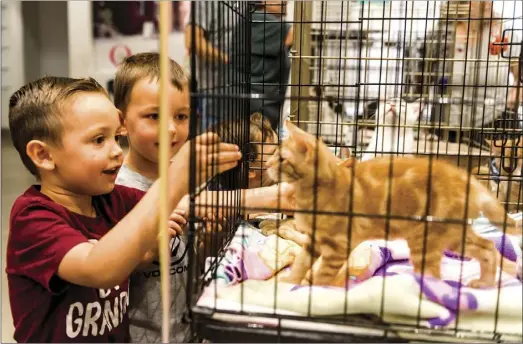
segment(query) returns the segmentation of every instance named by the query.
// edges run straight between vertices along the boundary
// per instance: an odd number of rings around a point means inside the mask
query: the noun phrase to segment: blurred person
[[[291,24],[285,21],[287,1],[260,1],[256,2],[254,11],[252,15],[251,38],[251,93],[264,95],[268,99],[250,99],[250,113],[260,112],[270,120],[273,129],[277,131],[279,124],[290,73],[290,51],[293,41],[293,32]]]
[[[196,75],[198,91],[202,96],[198,101],[201,115],[203,130],[231,116],[230,112],[242,106],[238,100],[234,102],[230,99],[225,99],[227,94],[243,92],[243,87],[239,81],[235,79],[229,64],[231,54],[239,55],[239,51],[245,43],[245,39],[242,44],[231,44],[233,33],[239,24],[241,32],[245,33],[245,14],[249,4],[241,1],[223,1],[219,2],[197,1],[194,3],[194,22],[192,13],[188,18],[185,28],[185,44],[186,50],[189,54],[194,53],[196,57]]]
[[[448,1],[449,10],[442,5],[440,17],[459,18],[454,27],[455,37],[455,51],[451,50],[452,37],[446,36],[453,32],[452,21],[440,22],[439,28],[427,34],[426,39],[420,40],[411,54],[420,58],[410,67],[418,72],[409,82],[414,87],[414,93],[426,97],[428,87],[428,95],[431,99],[448,94],[452,101],[449,105],[434,105],[429,107],[431,120],[437,122],[444,111],[441,106],[450,106],[449,124],[459,129],[460,126],[478,128],[489,126],[507,111],[516,111],[521,99],[521,87],[519,91],[519,102],[517,98],[517,83],[519,76],[518,63],[516,59],[509,63],[507,58],[502,57],[502,50],[504,56],[518,56],[521,48],[517,45],[503,46],[495,45],[502,41],[503,30],[509,28],[512,21],[501,20],[502,15],[494,9],[493,1]],[[522,39],[516,31],[505,33],[505,42],[519,43]],[[428,74],[426,70],[424,81],[421,79],[422,71],[427,63],[432,63]],[[421,57],[438,59],[428,62]]]

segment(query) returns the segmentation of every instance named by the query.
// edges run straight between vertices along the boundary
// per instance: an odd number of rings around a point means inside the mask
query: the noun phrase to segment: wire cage
[[[273,2],[192,2],[191,26],[193,39],[201,34],[210,45],[199,44],[197,38],[191,41],[191,100],[193,115],[189,134],[194,137],[206,131],[218,132],[223,141],[239,144],[244,157],[239,166],[200,185],[190,180],[191,213],[188,245],[196,247],[190,255],[188,302],[189,318],[196,336],[214,341],[307,341],[308,342],[384,341],[522,342],[521,232],[519,236],[506,235],[509,218],[519,223],[520,233],[523,192],[521,185],[523,160],[521,1],[292,1],[293,12],[286,13],[291,2],[282,2],[279,8],[266,5]],[[404,156],[445,162],[466,173],[468,186],[478,180],[508,214],[503,224],[482,216],[471,218],[465,213],[458,219],[434,218],[429,206],[423,216],[408,218],[426,229],[416,235],[425,238],[435,222],[462,231],[461,253],[447,252],[442,259],[442,280],[425,285],[424,277],[414,273],[406,243],[385,236],[346,253],[347,266],[354,268],[358,256],[368,263],[364,280],[352,276],[351,287],[320,286],[304,283],[290,287],[279,282],[278,276],[290,268],[301,251],[314,246],[317,221],[344,216],[349,223],[366,216],[372,220],[391,224],[395,219],[388,206],[385,214],[358,214],[350,207],[341,214],[316,207],[308,210],[297,209],[292,216],[279,200],[276,207],[249,206],[246,188],[272,184],[266,174],[266,159],[280,150],[289,133],[283,123],[287,119],[322,141],[339,161],[355,161],[347,169],[355,174],[355,166],[371,166],[375,158],[388,157],[394,166],[394,159]],[[496,287],[481,292],[466,288],[464,280],[478,272],[478,261],[465,256],[465,231],[472,231],[496,243],[497,253],[506,258],[497,268],[503,270]],[[197,173],[196,151],[191,156],[191,177]],[[299,230],[305,218],[313,231],[307,234]],[[304,245],[296,238],[308,234],[313,245]],[[226,220],[223,222],[208,220],[219,212]],[[317,181],[308,196],[318,199]],[[505,273],[501,264],[511,264],[516,270]],[[434,196],[429,186],[425,194],[428,203]],[[292,26],[292,47],[286,45],[290,28]],[[380,181],[386,184],[392,177],[392,166],[387,176]],[[471,196],[468,191],[462,195],[467,205]],[[261,135],[253,134],[253,125],[258,125]],[[435,178],[430,164],[427,178]],[[345,230],[350,238],[351,224]]]

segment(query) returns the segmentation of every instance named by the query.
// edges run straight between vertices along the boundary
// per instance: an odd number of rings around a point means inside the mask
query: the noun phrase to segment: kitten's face
[[[278,182],[282,181],[290,183],[305,179],[312,180],[316,177],[319,179],[325,179],[333,176],[333,168],[335,168],[337,162],[336,158],[324,143],[317,139],[312,135],[300,129],[289,121],[286,121],[286,125],[289,132],[289,137],[281,143],[281,147],[275,151],[274,155],[268,160],[266,165],[268,174],[271,179]],[[315,171],[317,166],[317,173]]]
[[[378,109],[379,121],[382,124],[402,124],[406,124],[410,125],[414,124],[419,117],[420,113],[423,109],[423,105],[420,106],[420,102],[416,101],[408,103],[404,100],[398,99],[390,99],[380,105]]]

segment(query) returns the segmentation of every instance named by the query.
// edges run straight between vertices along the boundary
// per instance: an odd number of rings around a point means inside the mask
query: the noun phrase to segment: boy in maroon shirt
[[[121,128],[119,113],[103,88],[94,79],[80,79],[45,77],[25,85],[12,95],[9,106],[9,122],[12,140],[24,164],[40,181],[40,185],[33,185],[14,202],[10,219],[10,231],[7,250],[7,268],[10,303],[15,327],[14,339],[19,342],[124,342],[129,340],[127,312],[129,301],[128,276],[138,265],[149,262],[155,257],[157,249],[157,222],[159,198],[159,183],[154,183],[147,193],[121,186],[115,186],[115,180],[123,159],[117,136]],[[200,158],[199,164],[208,177],[234,167],[241,156],[237,146],[221,143],[215,134],[207,134],[195,139]],[[189,142],[180,149],[169,168],[169,211],[173,210],[188,188]],[[177,235],[172,228],[169,235]]]

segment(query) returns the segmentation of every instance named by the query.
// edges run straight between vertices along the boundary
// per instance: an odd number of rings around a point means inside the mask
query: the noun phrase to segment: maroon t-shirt
[[[97,212],[97,218],[91,218],[71,212],[41,193],[39,186],[32,186],[16,200],[11,211],[9,236],[7,248],[7,272],[10,301],[15,330],[14,339],[18,342],[123,342],[129,341],[129,329],[127,313],[129,302],[128,279],[108,290],[84,287],[66,282],[57,276],[58,267],[65,254],[75,246],[93,239],[98,240],[114,226],[133,208],[143,195],[141,191],[117,185],[111,193],[105,195],[93,197],[93,204]]]

